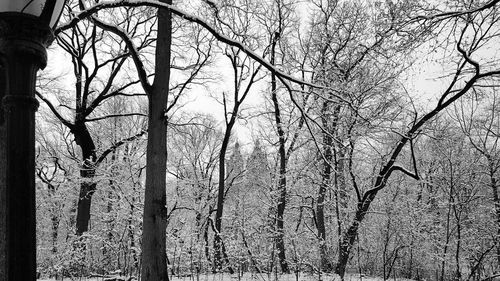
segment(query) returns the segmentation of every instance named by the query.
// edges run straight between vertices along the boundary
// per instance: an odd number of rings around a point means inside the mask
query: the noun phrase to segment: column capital
[[[34,16],[27,14],[12,12],[2,12],[0,15],[0,55],[6,56],[8,57],[14,55],[33,56],[36,60],[39,67],[43,69],[46,65],[47,61],[47,56],[46,49],[54,39],[54,34],[50,27],[40,21],[40,19]]]

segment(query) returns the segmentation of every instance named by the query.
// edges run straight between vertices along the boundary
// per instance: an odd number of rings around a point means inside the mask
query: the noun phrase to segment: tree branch
[[[137,139],[143,135],[148,131],[145,130],[141,130],[140,132],[135,135],[132,136],[121,140],[117,142],[103,152],[99,157],[95,163],[96,166],[103,162],[107,155],[116,150],[117,148],[126,143],[129,142],[133,141]]]
[[[62,123],[67,127],[70,129],[72,129],[74,125],[69,121],[67,120],[57,111],[52,103],[37,91],[35,91],[36,94],[38,98],[40,98],[49,108],[53,113],[60,121]]]
[[[97,20],[93,15],[100,10],[113,8],[126,7],[137,7],[146,6],[170,10],[172,14],[180,17],[186,20],[197,24],[201,26],[211,33],[218,40],[226,44],[237,48],[262,65],[271,72],[284,79],[302,85],[306,85],[315,88],[324,89],[336,93],[339,91],[324,86],[304,81],[285,73],[274,66],[242,43],[218,32],[215,27],[211,25],[201,18],[197,16],[188,13],[172,5],[152,0],[118,0],[116,1],[102,1],[87,9],[75,14],[74,18],[59,27],[55,31],[56,35],[74,26],[80,21],[91,17],[95,20]],[[116,30],[118,36],[120,31],[117,27],[109,26],[109,28]]]
[[[142,61],[139,57],[139,54],[133,43],[126,33],[121,29],[119,27],[110,25],[100,20],[94,16],[92,16],[92,20],[96,23],[95,24],[104,30],[111,32],[117,35],[124,41],[127,46],[129,50],[135,65],[136,66],[139,79],[144,90],[149,94],[152,87],[149,82],[147,78],[148,78],[144,65]]]

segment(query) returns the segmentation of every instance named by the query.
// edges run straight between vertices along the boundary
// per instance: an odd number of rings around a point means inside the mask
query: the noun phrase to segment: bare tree
[[[241,56],[241,51],[233,48],[227,48],[224,55],[229,59],[234,76],[233,91],[231,99],[229,103],[226,92],[223,93],[223,99],[225,127],[224,135],[219,156],[219,183],[217,201],[217,206],[215,216],[214,260],[214,270],[218,271],[222,269],[222,257],[228,262],[225,252],[223,242],[221,237],[224,200],[226,192],[225,181],[226,181],[225,162],[226,153],[229,143],[234,125],[240,116],[240,108],[251,89],[254,83],[260,79],[258,74],[262,66],[249,62],[249,58],[245,56]],[[234,270],[229,267],[230,272]],[[244,79],[247,75],[249,79]],[[227,109],[232,105],[232,109]]]
[[[91,201],[97,185],[94,180],[96,169],[109,153],[128,140],[132,140],[134,136],[125,138],[112,144],[99,155],[96,146],[91,123],[108,118],[115,118],[121,116],[134,116],[143,114],[134,112],[101,116],[94,116],[99,113],[99,107],[108,100],[114,97],[138,95],[126,91],[138,81],[124,82],[117,82],[121,77],[121,72],[124,68],[125,63],[131,55],[124,44],[115,45],[119,50],[106,52],[104,46],[107,46],[109,38],[106,34],[90,21],[83,21],[78,25],[66,32],[58,34],[58,43],[71,57],[75,79],[74,90],[74,99],[59,96],[60,105],[56,106],[47,96],[45,87],[36,95],[45,102],[53,113],[65,126],[69,128],[75,139],[76,143],[81,149],[81,158],[82,162],[80,172],[82,179],[80,186],[76,223],[76,234],[80,235],[88,230],[90,218]],[[140,30],[140,25],[134,24],[129,24],[130,32],[134,37]],[[123,10],[122,17],[116,17],[117,21],[129,22],[128,14],[132,11]],[[69,4],[68,8],[70,13],[74,10],[85,9],[77,4]],[[151,42],[146,34],[139,49],[147,47]],[[135,137],[143,135],[144,131],[136,133]],[[72,100],[76,105],[71,105]]]
[[[398,171],[415,179],[420,179],[416,166],[415,156],[412,147],[413,140],[424,126],[451,104],[484,82],[497,77],[500,71],[495,64],[483,64],[473,57],[481,55],[477,54],[486,43],[487,45],[496,32],[494,27],[497,21],[496,11],[497,7],[468,14],[463,18],[459,17],[453,22],[440,22],[456,35],[453,45],[458,54],[456,58],[456,70],[451,75],[451,81],[446,89],[438,96],[438,100],[431,110],[420,116],[415,112],[414,119],[403,131],[397,141],[393,146],[388,156],[384,158],[370,188],[359,195],[354,218],[344,234],[340,248],[336,271],[339,275],[344,276],[346,266],[360,227],[372,203],[380,191],[385,188],[392,173]],[[396,163],[401,153],[408,144],[410,146],[412,158],[411,164],[415,167],[414,171],[410,171]]]
[[[482,156],[484,163],[484,168],[487,180],[483,184],[491,189],[491,198],[495,212],[496,236],[495,242],[496,246],[496,252],[497,266],[500,267],[500,246],[499,242],[500,236],[500,205],[499,184],[497,179],[500,166],[500,151],[498,147],[499,137],[500,121],[498,115],[498,93],[496,88],[489,89],[475,88],[470,99],[470,106],[467,106],[467,101],[461,101],[455,108],[455,113],[463,131],[473,148]]]

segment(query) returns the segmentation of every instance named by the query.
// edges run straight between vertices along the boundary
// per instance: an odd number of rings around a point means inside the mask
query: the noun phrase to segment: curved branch
[[[125,117],[132,116],[140,116],[147,117],[147,114],[139,113],[125,113],[123,114],[112,114],[98,117],[92,118],[86,118],[85,121],[90,122],[97,121],[109,118]]]
[[[395,165],[393,166],[392,167],[392,171],[399,171],[415,179],[416,180],[420,180],[418,174],[414,173],[412,173],[406,169],[400,166],[396,165]]]
[[[186,20],[197,24],[201,26],[211,33],[218,40],[226,44],[237,48],[242,51],[251,58],[258,62],[267,69],[267,70],[281,78],[302,85],[306,85],[315,88],[322,89],[337,93],[339,91],[324,86],[304,81],[294,77],[278,69],[269,62],[257,54],[241,42],[233,39],[225,35],[218,32],[215,28],[200,17],[190,14],[172,5],[153,0],[119,0],[115,1],[102,1],[87,9],[82,11],[67,23],[62,25],[54,31],[56,35],[74,26],[83,19],[91,18],[97,20],[93,15],[100,10],[113,8],[126,7],[134,7],[147,6],[162,9],[167,9],[171,11],[171,13]],[[120,32],[118,28],[110,25],[109,27]],[[126,41],[127,44],[132,43]]]
[[[148,131],[144,130],[141,130],[140,132],[135,135],[132,136],[121,140],[117,142],[103,152],[99,157],[95,163],[96,167],[97,166],[104,161],[104,160],[107,156],[108,155],[122,145],[128,142],[130,142],[137,139],[143,135]]]
[[[152,87],[148,81],[148,76],[145,69],[144,65],[142,61],[139,57],[139,54],[133,43],[126,33],[121,29],[119,27],[110,25],[100,20],[93,16],[91,17],[95,24],[104,30],[111,32],[117,35],[124,41],[127,46],[129,50],[135,65],[136,66],[139,79],[144,90],[148,93],[151,91]]]
[[[74,125],[69,121],[67,120],[57,111],[52,103],[37,91],[35,91],[36,94],[38,98],[40,98],[50,109],[53,113],[64,125],[70,129],[72,129]]]
[[[457,17],[465,15],[469,15],[475,13],[492,8],[499,3],[500,3],[500,0],[492,0],[487,3],[481,6],[471,9],[463,11],[457,11],[445,12],[429,16],[423,16],[423,15],[415,17],[415,20],[421,20],[419,19],[427,20],[431,20],[435,19],[440,20],[445,20],[453,17]]]

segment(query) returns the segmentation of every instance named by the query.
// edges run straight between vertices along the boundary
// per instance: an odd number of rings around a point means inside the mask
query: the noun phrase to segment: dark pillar
[[[1,199],[6,201],[3,211],[5,217],[0,223],[5,223],[0,230],[0,237],[4,236],[4,261],[5,267],[2,271],[7,276],[6,281],[36,281],[36,234],[35,191],[35,118],[34,118],[38,103],[35,97],[36,74],[39,69],[44,67],[46,63],[46,47],[52,36],[51,30],[34,17],[17,13],[0,13],[0,54],[4,76],[1,80],[4,84],[1,103],[0,130],[0,152],[5,158],[0,161],[0,181],[2,192]]]
[[[0,280],[7,280],[7,275],[6,268],[7,270],[6,261],[7,256],[6,254],[7,250],[6,237],[6,200],[5,177],[5,172],[0,172]],[[3,120],[3,110],[0,105],[0,171],[4,171],[6,166],[5,144],[5,140],[4,136],[5,128]],[[4,62],[0,59],[0,102],[5,94],[6,90],[6,77],[5,66]]]

